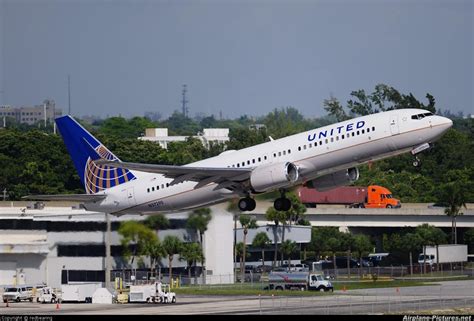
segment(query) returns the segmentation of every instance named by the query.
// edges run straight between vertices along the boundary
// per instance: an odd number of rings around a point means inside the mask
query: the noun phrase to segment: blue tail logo
[[[70,116],[64,116],[56,119],[56,123],[77,171],[85,188],[87,194],[93,194],[104,190],[127,182],[136,179],[135,175],[127,169],[117,168],[105,165],[97,165],[94,161],[100,158],[110,160],[121,161],[99,141]]]

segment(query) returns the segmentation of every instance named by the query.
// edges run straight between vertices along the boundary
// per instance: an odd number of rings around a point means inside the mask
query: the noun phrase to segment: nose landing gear
[[[412,164],[413,164],[414,167],[419,167],[421,166],[421,162],[419,158],[416,156],[415,155],[415,159],[414,159]]]

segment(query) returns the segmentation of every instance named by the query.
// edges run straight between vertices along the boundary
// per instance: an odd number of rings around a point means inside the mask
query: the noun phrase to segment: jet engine
[[[306,183],[306,187],[315,189],[322,192],[323,191],[329,190],[334,188],[340,186],[348,185],[355,181],[359,178],[359,170],[356,168],[350,168],[348,169],[339,171],[326,175],[317,178]]]
[[[272,190],[290,185],[298,180],[299,174],[297,166],[290,162],[284,163],[279,163],[256,167],[252,172],[250,176],[250,184],[252,188],[255,192],[266,192],[264,191]]]

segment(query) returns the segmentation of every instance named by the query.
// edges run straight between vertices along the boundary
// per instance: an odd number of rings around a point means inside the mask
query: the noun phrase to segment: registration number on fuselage
[[[148,207],[152,208],[163,207],[165,203],[164,202],[160,200],[161,201],[156,201],[149,204],[148,203]]]

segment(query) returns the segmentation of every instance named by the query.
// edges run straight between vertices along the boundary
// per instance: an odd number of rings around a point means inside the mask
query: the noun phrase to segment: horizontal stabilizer
[[[94,202],[99,201],[105,199],[108,195],[85,194],[58,194],[54,195],[30,195],[22,197],[22,199],[29,200],[35,200],[56,201],[67,201],[90,202]]]

